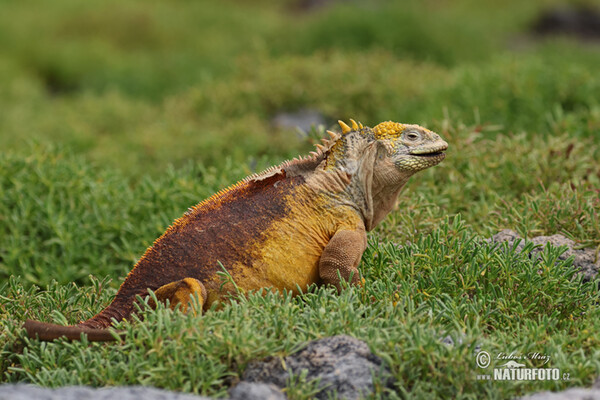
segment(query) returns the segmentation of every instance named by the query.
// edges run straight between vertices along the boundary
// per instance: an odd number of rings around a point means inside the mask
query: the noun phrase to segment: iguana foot
[[[160,287],[154,292],[158,301],[165,303],[169,299],[170,308],[174,309],[179,305],[183,312],[187,312],[189,307],[191,306],[194,312],[202,313],[202,309],[207,297],[207,291],[204,285],[196,279],[192,278],[184,278],[184,279],[167,284]],[[197,310],[192,301],[192,296],[197,296],[199,302]],[[149,303],[150,306],[155,307],[154,301],[152,299]]]

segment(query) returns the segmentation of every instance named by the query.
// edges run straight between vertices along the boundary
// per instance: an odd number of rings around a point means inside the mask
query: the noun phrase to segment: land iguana
[[[420,126],[386,122],[370,128],[351,120],[351,127],[340,120],[341,134],[328,131],[331,139],[324,139],[310,155],[297,158],[248,177],[191,208],[171,225],[148,249],[127,276],[110,305],[92,318],[72,326],[64,326],[28,320],[24,324],[29,337],[50,340],[63,336],[76,341],[84,331],[90,340],[102,341],[116,339],[108,330],[114,320],[128,319],[135,310],[136,297],[148,295],[148,289],[153,290],[157,299],[187,309],[192,295],[198,296],[200,307],[205,310],[217,301],[222,301],[233,290],[231,282],[223,286],[223,276],[219,273],[225,269],[237,287],[245,291],[267,288],[296,293],[314,283],[334,285],[340,291],[342,279],[354,284],[361,284],[357,267],[367,244],[366,232],[372,230],[392,209],[401,189],[413,173],[441,163],[448,145],[439,135]]]

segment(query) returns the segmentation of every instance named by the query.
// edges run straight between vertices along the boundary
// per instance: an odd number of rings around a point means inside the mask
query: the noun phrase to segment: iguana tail
[[[61,337],[65,337],[70,340],[80,340],[82,333],[85,333],[90,341],[113,341],[118,339],[107,329],[100,329],[88,328],[76,325],[72,326],[63,326],[55,324],[30,320],[26,320],[24,326],[30,338],[37,338],[44,341],[51,341]]]
[[[81,334],[85,333],[89,341],[113,341],[118,339],[107,329],[112,325],[113,318],[118,321],[125,319],[130,317],[133,306],[133,296],[124,296],[118,294],[112,303],[98,314],[91,318],[76,325],[65,326],[26,319],[23,327],[27,330],[27,335],[31,338],[37,338],[43,341],[51,341],[61,337],[65,337],[70,340],[80,340]]]

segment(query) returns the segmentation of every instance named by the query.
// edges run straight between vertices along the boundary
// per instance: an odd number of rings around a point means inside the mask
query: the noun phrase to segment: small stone
[[[560,392],[541,392],[521,397],[521,400],[600,400],[600,389],[571,388]]]
[[[288,398],[275,386],[269,384],[259,383],[241,382],[229,391],[230,399],[233,400],[284,400]]]
[[[277,128],[282,129],[296,129],[306,136],[313,126],[317,127],[321,125],[325,125],[326,123],[325,119],[322,114],[315,110],[307,109],[303,109],[296,112],[289,112],[291,113],[284,112],[278,113],[272,120],[272,125]]]
[[[515,241],[519,240],[523,241],[518,233],[509,229],[505,229],[494,235],[489,239],[485,239],[486,242],[498,243],[508,242],[508,246],[512,246]],[[520,243],[520,247],[522,248],[523,243]]]
[[[135,400],[139,399],[150,400],[210,400],[210,398],[177,392],[169,391],[150,387],[136,386],[94,388],[83,386],[70,386],[53,389],[26,384],[8,384],[4,385],[0,385],[0,400],[112,400],[116,399],[123,400]]]
[[[555,247],[566,246],[568,249],[559,256],[559,260],[565,260],[573,255],[574,258],[573,264],[583,275],[585,280],[591,280],[597,275],[600,268],[600,259],[596,259],[596,254],[595,249],[591,248],[585,249],[575,249],[576,243],[572,240],[559,234],[548,236],[540,236],[532,238],[531,242],[537,246],[533,251],[529,254],[530,258],[539,257],[540,254],[549,243]],[[486,242],[498,244],[504,242],[508,242],[508,245],[512,247],[515,241],[521,239],[517,233],[508,229],[506,229],[494,235],[489,239],[485,239]],[[517,245],[516,252],[522,251],[525,245],[525,241],[523,240]]]
[[[451,336],[447,335],[449,336],[443,337],[445,338],[440,339],[441,342],[452,347],[454,346],[454,341]]]
[[[382,360],[371,352],[365,342],[346,335],[340,335],[311,342],[303,349],[296,353],[282,359],[274,357],[269,357],[263,361],[251,363],[242,377],[247,381],[271,383],[281,388],[285,388],[290,376],[290,370],[296,377],[306,372],[306,381],[319,380],[318,387],[322,389],[314,396],[318,399],[328,399],[335,390],[339,398],[346,399],[357,399],[362,396],[367,396],[374,391],[372,376],[376,374],[390,375],[383,365]]]
[[[590,248],[586,249],[575,249],[576,244],[573,240],[569,239],[559,233],[551,236],[542,236],[536,237],[531,240],[534,244],[542,246],[536,249],[531,253],[539,254],[548,243],[552,244],[554,247],[567,246],[567,250],[559,256],[559,260],[565,260],[573,255],[574,258],[573,264],[584,276],[585,280],[591,280],[598,272],[600,268],[600,260],[596,260],[595,249]]]
[[[600,39],[600,10],[591,6],[591,2],[589,6],[579,5],[581,6],[562,6],[549,9],[540,14],[537,20],[533,23],[532,30],[535,34],[542,36],[551,35],[570,35],[587,40],[596,40]]]

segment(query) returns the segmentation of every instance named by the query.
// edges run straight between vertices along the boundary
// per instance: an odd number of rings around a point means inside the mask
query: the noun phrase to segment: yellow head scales
[[[399,138],[406,126],[403,124],[391,121],[387,121],[381,123],[377,125],[372,129],[376,139],[381,140],[393,140]]]
[[[406,125],[391,121],[387,121],[379,124],[372,129],[376,139],[381,140],[390,140],[397,139],[402,133],[406,127]],[[350,119],[352,127],[351,127],[342,121],[338,121],[342,130],[342,134],[346,134],[352,131],[357,131],[363,128],[361,123],[357,124],[354,120]]]

